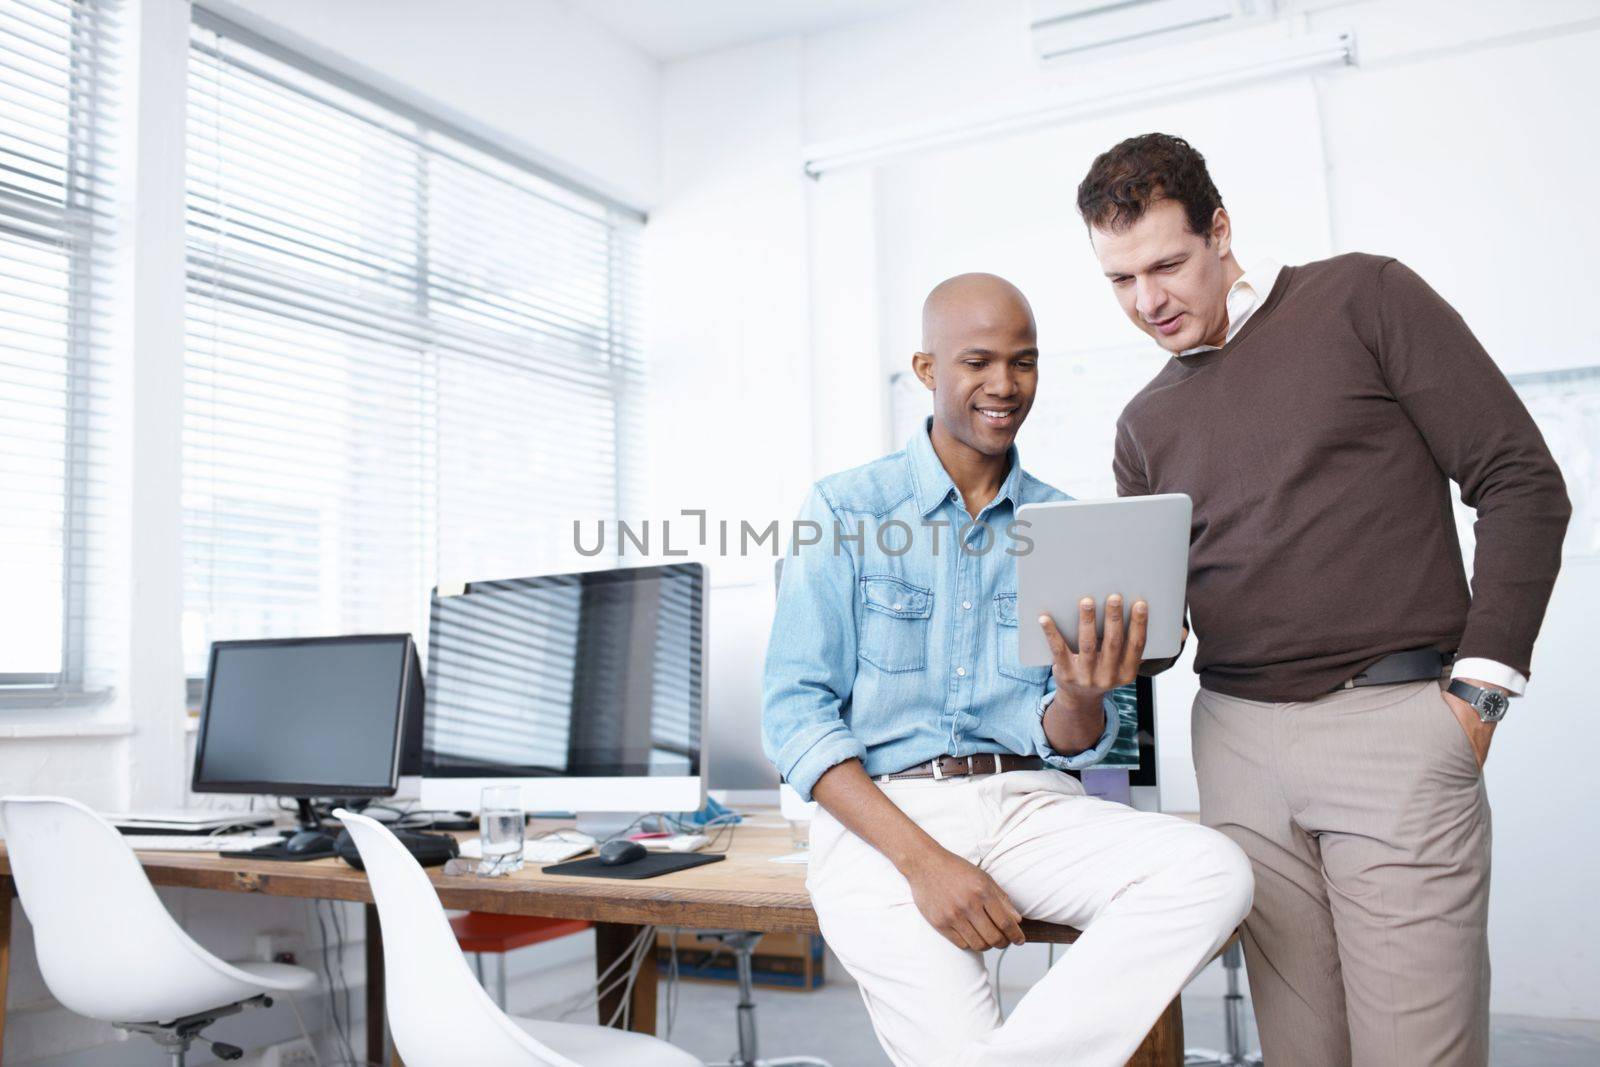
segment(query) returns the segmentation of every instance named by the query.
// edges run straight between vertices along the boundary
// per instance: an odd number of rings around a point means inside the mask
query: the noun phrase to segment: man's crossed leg
[[[1074,778],[1045,769],[963,779],[901,781],[883,785],[888,797],[942,846],[988,873],[1026,918],[1078,927],[1085,931],[1002,1022],[981,953],[959,948],[930,925],[915,904],[907,881],[883,855],[822,811],[813,825],[809,887],[825,938],[858,983],[880,1041],[894,1062],[905,1067],[1072,1064],[1076,1067],[1124,1064],[1170,1001],[1223,944],[1250,908],[1252,881],[1245,855],[1222,835],[1195,824],[1086,797]]]

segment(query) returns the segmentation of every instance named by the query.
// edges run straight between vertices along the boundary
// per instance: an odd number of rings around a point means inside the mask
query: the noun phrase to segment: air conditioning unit
[[[1030,14],[1030,34],[1037,62],[1049,69],[1067,68],[1151,48],[1163,48],[1214,34],[1270,22],[1274,14],[1274,0],[1034,0]]]

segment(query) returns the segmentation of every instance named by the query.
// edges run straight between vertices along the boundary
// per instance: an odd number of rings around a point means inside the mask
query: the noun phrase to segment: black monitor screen
[[[509,776],[693,776],[700,772],[703,647],[704,568],[696,563],[471,583],[453,595],[434,595],[431,610],[422,773],[438,777]]]
[[[400,725],[407,699],[408,668],[416,657],[409,634],[314,639],[222,642],[213,644],[195,761],[195,791],[263,792],[297,796],[388,795],[395,790]]]

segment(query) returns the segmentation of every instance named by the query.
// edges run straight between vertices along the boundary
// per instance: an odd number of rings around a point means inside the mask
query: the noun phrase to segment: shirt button
[[[958,677],[963,677],[966,675],[966,671],[964,667],[959,667],[955,670]]]
[[[901,611],[905,609],[903,603],[895,603],[892,610],[897,611]]]
[[[973,604],[969,601],[963,601],[962,606],[964,610],[971,610]]]

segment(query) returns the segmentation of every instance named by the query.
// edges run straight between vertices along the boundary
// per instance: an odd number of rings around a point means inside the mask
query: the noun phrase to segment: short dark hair
[[[1181,137],[1160,133],[1149,133],[1124,140],[1095,159],[1077,191],[1077,207],[1087,226],[1115,232],[1131,227],[1153,203],[1167,198],[1182,204],[1191,231],[1208,239],[1214,214],[1223,203],[1211,179],[1203,156]]]

